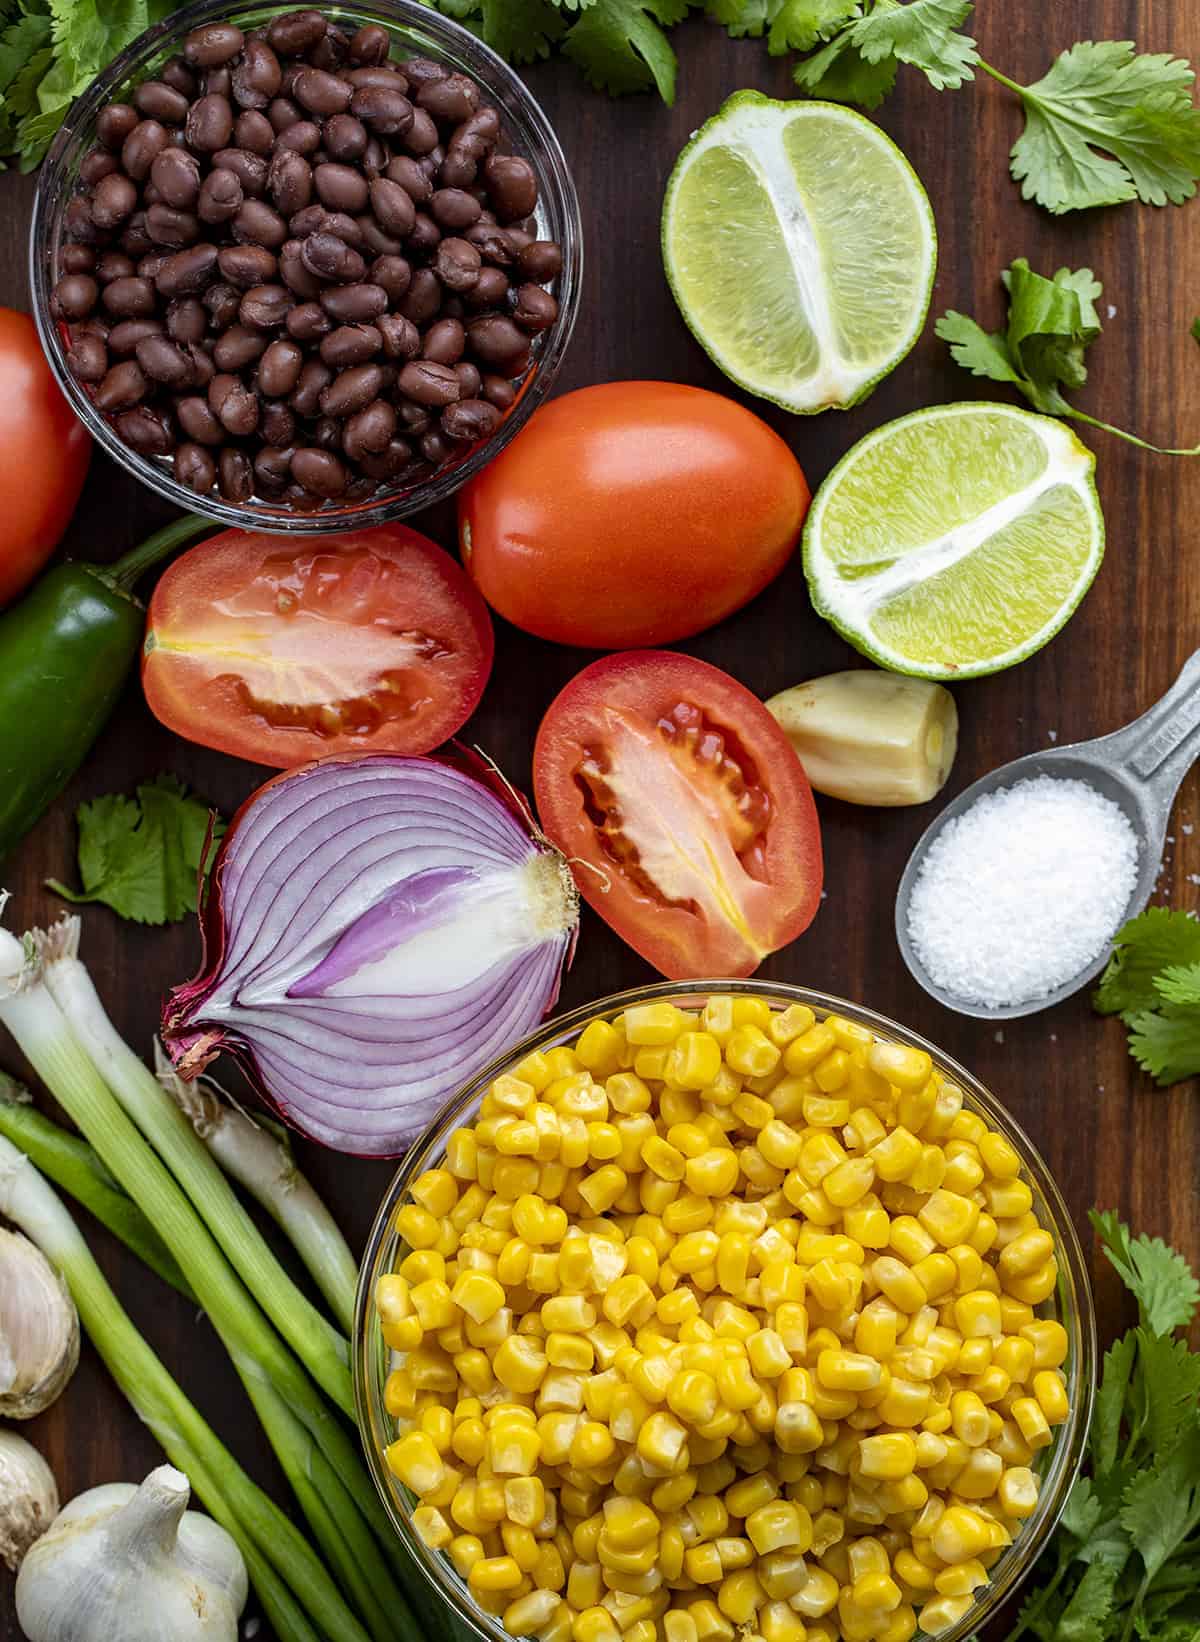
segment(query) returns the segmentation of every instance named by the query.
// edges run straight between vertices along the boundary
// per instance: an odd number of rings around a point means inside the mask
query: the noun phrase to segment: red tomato
[[[594,386],[565,395],[535,412],[528,425],[460,494],[460,542],[463,562],[491,606],[516,626],[545,639],[586,647],[619,648],[667,643],[704,630],[745,604],[780,573],[793,551],[811,497],[802,471],[788,447],[763,421],[731,399],[689,386],[658,382],[620,382]]]
[[[159,720],[188,739],[255,762],[285,768],[333,753],[378,751],[422,755],[451,737],[473,712],[492,668],[493,632],[485,604],[455,561],[431,541],[400,524],[303,540],[230,530],[192,547],[162,574],[150,603],[141,672],[146,699]]]
[[[33,320],[25,314],[0,307],[0,497],[4,498],[0,521],[0,607],[7,603],[30,583],[51,554],[65,530],[80,495],[91,454],[91,438],[58,388],[40,345]]]
[[[581,893],[629,945],[671,979],[749,976],[769,953],[790,942],[809,925],[818,907],[823,873],[818,819],[807,778],[786,737],[759,700],[727,674],[705,663],[674,652],[647,651],[599,659],[574,678],[552,703],[539,730],[534,757],[534,785],[539,815],[546,833],[568,858],[585,863],[576,875]]]

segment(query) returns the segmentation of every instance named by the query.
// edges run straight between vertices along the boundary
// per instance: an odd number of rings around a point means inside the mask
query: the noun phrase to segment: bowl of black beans
[[[109,454],[174,503],[241,527],[309,532],[383,523],[441,501],[508,442],[548,392],[571,334],[579,298],[582,248],[577,198],[552,126],[518,77],[472,34],[413,0],[378,0],[314,10],[210,0],[181,10],[140,37],[73,106],[40,173],[29,248],[35,314],[47,356],[73,406]]]

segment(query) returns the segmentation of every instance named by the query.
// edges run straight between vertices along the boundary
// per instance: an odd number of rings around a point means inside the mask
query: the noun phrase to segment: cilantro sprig
[[[213,818],[208,806],[191,796],[174,776],[164,775],[138,786],[136,798],[110,794],[80,805],[76,813],[79,869],[83,887],[79,892],[51,878],[46,886],[72,903],[101,902],[128,920],[155,925],[177,920],[196,910],[201,863],[211,865],[212,849],[204,860],[211,827],[213,842],[225,832],[224,822]]]
[[[1200,1626],[1200,1358],[1173,1331],[1191,1324],[1200,1294],[1200,1286],[1184,1258],[1157,1238],[1134,1237],[1113,1213],[1090,1214],[1105,1253],[1138,1301],[1139,1324],[1115,1342],[1105,1356],[1089,1437],[1086,1472],[1074,1484],[1050,1548],[1035,1570],[1049,1577],[1028,1597],[1006,1642],[1133,1642],[1195,1642]]]
[[[1094,1006],[1100,1013],[1119,1014],[1129,1030],[1129,1050],[1135,1061],[1163,1087],[1200,1074],[1200,923],[1190,913],[1154,906],[1126,924],[1115,938],[1113,954],[1093,998]]]
[[[1021,257],[1000,275],[1008,295],[1008,319],[1004,331],[988,332],[971,317],[950,309],[936,322],[936,334],[949,344],[954,360],[973,375],[1016,387],[1036,410],[1046,414],[1070,419],[1115,435],[1143,449],[1161,454],[1200,455],[1200,447],[1159,447],[1087,413],[1067,400],[1065,394],[1087,383],[1086,351],[1099,337],[1102,329],[1096,305],[1104,289],[1090,269],[1059,268],[1049,279],[1033,270]]]

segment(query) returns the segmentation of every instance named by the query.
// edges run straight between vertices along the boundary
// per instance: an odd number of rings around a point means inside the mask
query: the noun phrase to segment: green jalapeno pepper
[[[0,860],[27,833],[78,768],[115,705],[141,645],[145,610],[131,590],[142,573],[212,525],[211,521],[189,514],[161,529],[111,567],[71,562],[50,569],[23,598],[0,615]]]

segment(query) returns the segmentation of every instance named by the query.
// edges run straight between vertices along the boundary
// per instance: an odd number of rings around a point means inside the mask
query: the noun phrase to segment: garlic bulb
[[[0,1561],[16,1572],[30,1547],[47,1529],[59,1510],[59,1499],[54,1477],[42,1456],[27,1442],[13,1433],[0,1430]]]
[[[63,1390],[77,1366],[80,1341],[78,1315],[65,1284],[38,1248],[21,1234],[0,1229],[0,1416],[18,1419],[31,1418],[50,1405]]]
[[[186,1476],[169,1466],[161,1466],[140,1485],[114,1484],[91,1489],[68,1504],[25,1557],[16,1582],[16,1616],[29,1642],[237,1642],[239,1616],[249,1592],[245,1564],[233,1539],[208,1517],[186,1510],[190,1491]]]

